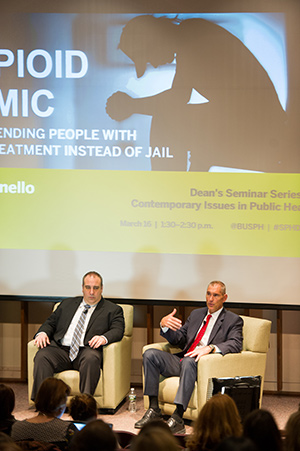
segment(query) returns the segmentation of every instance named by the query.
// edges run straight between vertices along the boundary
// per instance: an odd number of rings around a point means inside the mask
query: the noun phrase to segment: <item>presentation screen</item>
[[[81,275],[90,270],[97,270],[103,275],[105,296],[136,299],[203,300],[208,282],[216,279],[226,282],[230,301],[236,302],[278,304],[299,304],[300,266],[299,45],[299,8],[289,7],[274,11],[202,11],[104,12],[27,12],[1,13],[0,86],[0,191],[1,213],[0,233],[1,265],[0,286],[1,294],[64,296],[81,293]]]

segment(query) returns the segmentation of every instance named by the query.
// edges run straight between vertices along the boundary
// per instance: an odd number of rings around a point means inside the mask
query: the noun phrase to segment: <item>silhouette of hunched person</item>
[[[134,98],[123,92],[115,92],[107,101],[106,112],[114,120],[121,121],[135,114],[152,115],[150,146],[169,147],[173,158],[151,158],[152,170],[187,170],[188,151],[190,154],[190,171],[207,171],[213,165],[273,172],[287,172],[287,166],[290,162],[283,152],[283,130],[286,114],[282,108],[274,87],[267,73],[255,57],[238,38],[220,26],[204,19],[197,18],[178,21],[164,17],[157,18],[150,15],[136,16],[126,24],[121,35],[119,47],[135,64],[137,78],[143,77],[149,62],[154,68],[169,64],[176,59],[176,71],[171,88],[153,96]],[[204,96],[209,102],[195,104],[191,96],[196,93]]]
[[[64,299],[46,321],[42,325],[35,336],[35,344],[39,349],[35,356],[34,363],[34,379],[31,398],[34,401],[40,386],[45,379],[65,370],[78,370],[80,375],[80,392],[93,395],[99,380],[102,363],[103,351],[103,346],[121,340],[124,333],[124,317],[122,308],[112,302],[102,298],[103,286],[103,279],[101,275],[93,270],[83,275],[82,284],[82,296]]]

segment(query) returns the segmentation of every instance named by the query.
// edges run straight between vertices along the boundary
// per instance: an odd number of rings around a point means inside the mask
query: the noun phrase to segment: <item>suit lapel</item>
[[[211,343],[217,334],[222,325],[223,322],[225,317],[226,309],[225,311],[224,307],[218,318],[215,324],[214,325],[208,340],[208,343]]]
[[[200,327],[206,315],[208,310],[207,309],[203,312],[204,311],[199,312],[199,316],[198,316],[194,319],[193,324],[190,325],[190,329],[189,338],[188,342],[186,346],[186,349],[190,349],[189,348],[193,342]]]
[[[71,300],[73,301],[65,305],[62,302],[62,311],[63,319],[64,317],[63,323],[60,324],[59,330],[56,331],[60,339],[64,336],[68,329],[79,306],[82,300],[82,297],[77,297]]]
[[[71,305],[72,305],[72,310],[70,312],[70,316],[73,317],[76,311],[81,303],[83,298],[81,297],[76,297],[74,301]]]
[[[103,298],[101,298],[101,299],[94,310],[94,311],[91,316],[90,320],[88,324],[86,332],[90,329],[95,321],[102,313],[104,306]]]

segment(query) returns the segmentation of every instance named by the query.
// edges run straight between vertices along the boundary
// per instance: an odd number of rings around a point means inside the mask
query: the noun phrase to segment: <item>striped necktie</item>
[[[87,304],[84,304],[84,306],[83,311],[82,311],[77,324],[73,335],[71,344],[69,352],[69,357],[71,361],[75,360],[78,354],[80,345],[80,342],[84,327],[88,310],[91,306]]]
[[[190,347],[187,352],[191,352],[197,347],[201,340],[205,332],[208,325],[209,321],[212,316],[211,314],[208,314],[206,320],[203,325],[200,329],[194,341]]]

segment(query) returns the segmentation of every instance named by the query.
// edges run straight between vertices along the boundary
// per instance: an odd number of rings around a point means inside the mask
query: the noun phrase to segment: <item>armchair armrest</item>
[[[265,368],[266,358],[266,354],[247,351],[242,351],[241,353],[227,354],[223,356],[220,354],[210,354],[202,357],[198,363],[198,376],[199,380],[207,379],[211,377],[224,377],[247,376],[262,374]]]
[[[266,359],[266,354],[247,351],[242,351],[241,353],[221,355],[222,354],[210,354],[202,357],[198,363],[198,381],[202,381],[198,388],[201,401],[200,402],[204,404],[208,396],[212,391],[212,378],[215,377],[220,378],[224,377],[249,376],[254,376],[261,375],[263,379],[265,373]],[[263,389],[263,381],[262,379],[261,393]]]
[[[35,355],[38,351],[38,347],[34,345],[34,340],[32,340],[28,342],[27,347],[27,354],[28,374],[28,397],[29,401],[31,397],[31,393],[33,382],[33,363]]]
[[[124,393],[128,392],[130,388],[130,371],[123,370],[131,366],[131,360],[132,338],[131,336],[123,336],[121,341],[109,344],[103,348],[103,368],[102,372],[104,405],[108,408],[118,405],[124,397]]]

